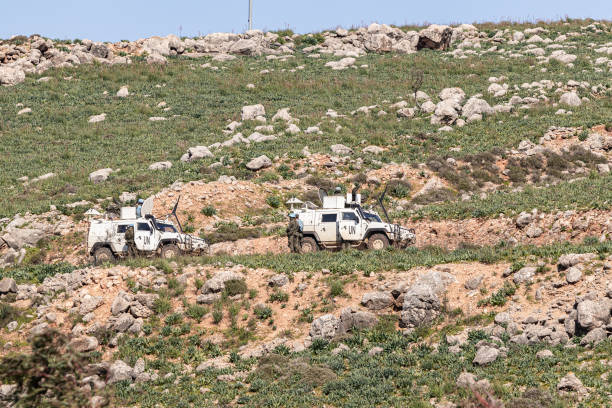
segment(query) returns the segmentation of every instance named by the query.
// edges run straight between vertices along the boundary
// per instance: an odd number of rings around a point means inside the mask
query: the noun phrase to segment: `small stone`
[[[371,356],[377,355],[383,352],[385,350],[381,347],[373,347],[368,351],[368,355]]]
[[[579,268],[572,266],[566,270],[566,280],[569,284],[573,284],[578,282],[581,280],[582,276],[582,272]]]
[[[536,355],[536,358],[541,359],[545,359],[554,357],[554,355],[551,350],[545,349],[544,350],[540,350]]]
[[[493,362],[498,358],[499,354],[499,350],[495,348],[487,346],[483,346],[479,348],[473,361],[474,364],[481,365],[486,365]]]

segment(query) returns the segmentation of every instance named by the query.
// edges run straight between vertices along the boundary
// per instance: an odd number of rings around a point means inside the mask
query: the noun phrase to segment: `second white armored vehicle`
[[[383,203],[385,192],[378,200],[388,222],[384,222],[378,214],[374,211],[363,209],[361,205],[361,195],[356,193],[356,189],[344,196],[340,195],[330,196],[320,194],[322,208],[305,208],[294,210],[302,226],[303,237],[301,247],[302,252],[306,253],[324,249],[364,248],[379,250],[391,246],[401,248],[405,248],[414,243],[416,238],[414,229],[405,228],[397,224],[391,223]]]
[[[135,207],[125,207],[121,209],[121,215],[119,219],[98,219],[90,221],[87,239],[87,254],[92,257],[95,264],[110,262],[118,258],[128,257],[129,251],[125,233],[131,225],[134,230],[134,240],[136,255],[149,257],[154,256],[160,256],[164,258],[172,258],[182,254],[199,255],[208,251],[208,245],[205,240],[182,232],[181,224],[176,216],[177,202],[171,214],[163,220],[159,220],[150,214],[151,203],[147,206],[147,201],[139,217]],[[169,219],[173,216],[176,220],[178,227]]]

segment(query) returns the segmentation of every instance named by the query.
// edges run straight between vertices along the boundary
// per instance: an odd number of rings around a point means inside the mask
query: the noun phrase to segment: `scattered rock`
[[[149,166],[149,170],[166,170],[171,168],[172,167],[172,163],[169,161],[164,161],[160,162],[157,162],[153,163]]]
[[[390,293],[386,292],[382,292],[369,292],[364,294],[361,301],[361,304],[371,310],[380,310],[391,307],[394,303],[394,300]]]
[[[260,116],[265,116],[265,110],[264,106],[260,104],[255,104],[257,105],[250,105],[242,107],[241,116],[242,121],[246,120],[253,120]]]
[[[487,346],[481,346],[477,351],[475,358],[473,359],[473,363],[480,365],[485,365],[495,361],[499,355],[499,349]]]
[[[103,168],[105,169],[100,169],[93,172],[89,174],[89,179],[92,183],[97,184],[101,183],[107,180],[110,175],[113,171],[113,169],[109,168]]]
[[[566,280],[569,284],[573,284],[578,282],[581,280],[582,276],[582,272],[579,268],[575,267],[571,267],[567,269],[566,274]]]
[[[0,294],[15,293],[17,293],[18,289],[15,280],[11,278],[3,278],[0,282]]]
[[[480,285],[484,277],[483,275],[479,275],[481,276],[474,277],[465,282],[464,287],[469,290],[473,290],[477,289]]]
[[[330,147],[331,151],[336,154],[343,155],[351,155],[353,152],[353,150],[346,146],[342,144],[335,144],[331,146]]]
[[[97,123],[105,120],[106,119],[106,115],[107,114],[103,113],[102,114],[90,116],[88,122],[91,123]]]
[[[561,379],[557,385],[557,390],[560,391],[570,392],[585,393],[587,389],[583,385],[581,381],[576,377],[574,373],[569,373]]]
[[[268,281],[268,285],[272,287],[282,287],[288,284],[289,282],[287,275],[283,274],[278,274],[271,277]]]
[[[108,375],[107,384],[113,384],[121,381],[132,380],[133,370],[131,367],[121,360],[118,360],[111,364],[108,370]]]
[[[514,283],[518,285],[527,282],[531,282],[536,273],[537,269],[536,267],[523,267],[518,271],[514,274],[513,279]]]
[[[326,314],[314,320],[311,325],[310,334],[311,338],[315,339],[318,338],[322,338],[328,340],[332,340],[335,336],[337,332],[340,325],[340,320],[331,314]]]
[[[129,96],[128,86],[122,86],[117,93],[116,96],[122,98]]]
[[[576,107],[581,105],[582,103],[581,99],[580,98],[576,92],[572,91],[573,92],[568,92],[563,94],[560,99],[560,103],[570,106]]]
[[[536,354],[536,358],[541,359],[545,359],[554,357],[554,356],[553,352],[547,349],[543,349],[545,350],[541,350]]]
[[[254,171],[258,171],[258,170],[272,166],[272,162],[266,155],[262,155],[258,157],[253,159],[246,164],[247,169]]]

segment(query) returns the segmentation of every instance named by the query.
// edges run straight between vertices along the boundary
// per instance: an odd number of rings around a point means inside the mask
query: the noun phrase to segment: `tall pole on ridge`
[[[249,13],[248,22],[249,30],[252,30],[252,16],[253,0],[249,0]]]

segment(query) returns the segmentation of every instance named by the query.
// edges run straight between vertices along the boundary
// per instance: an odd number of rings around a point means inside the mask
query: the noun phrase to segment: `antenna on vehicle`
[[[176,213],[180,199],[180,197],[179,195],[171,213],[170,214],[172,217],[173,215],[176,220],[178,225],[181,232],[182,234],[183,232],[182,226],[181,224]]]
[[[361,184],[357,183],[359,184],[356,184],[354,188],[353,188],[351,192],[352,196],[352,200],[353,202],[357,202],[357,193],[359,189],[361,186]]]
[[[384,190],[382,194],[377,198],[377,200],[383,211],[383,213],[384,213],[388,223],[391,224],[391,221],[386,209],[383,203],[383,201],[387,191],[388,185],[386,185]]]

